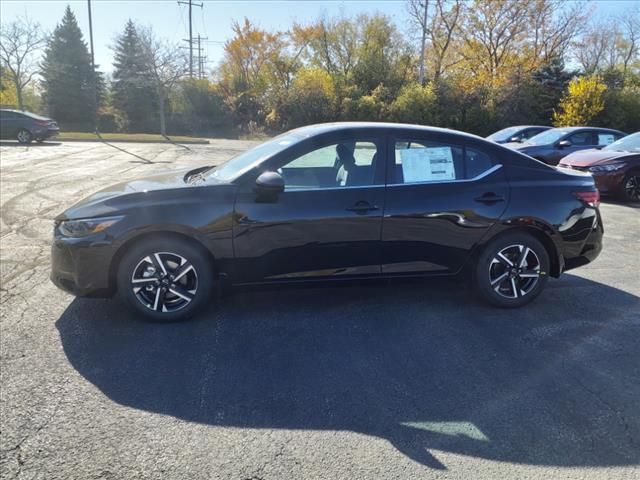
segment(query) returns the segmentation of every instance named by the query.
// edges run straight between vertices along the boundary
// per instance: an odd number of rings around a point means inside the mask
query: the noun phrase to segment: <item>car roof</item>
[[[565,130],[569,132],[583,130],[590,130],[606,132],[615,133],[620,133],[624,134],[624,132],[618,130],[600,127],[582,126],[571,126],[569,127],[555,127],[554,130]]]
[[[15,109],[0,109],[0,111],[5,112],[11,112],[16,113],[27,116],[28,117],[39,120],[50,120],[49,118],[36,114],[32,112],[19,110]]]
[[[286,133],[308,137],[323,133],[335,132],[342,130],[368,130],[372,129],[387,130],[413,130],[421,132],[427,132],[463,136],[470,139],[486,141],[486,139],[476,135],[456,130],[422,125],[385,122],[334,122],[328,123],[314,124],[297,128]]]

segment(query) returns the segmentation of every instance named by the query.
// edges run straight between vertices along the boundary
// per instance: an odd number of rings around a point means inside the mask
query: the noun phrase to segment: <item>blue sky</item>
[[[212,67],[222,59],[222,43],[232,36],[231,27],[233,20],[240,20],[245,16],[266,29],[286,29],[294,22],[309,23],[323,14],[330,16],[342,14],[349,15],[365,12],[381,12],[390,16],[403,31],[407,26],[407,16],[404,0],[383,0],[287,1],[283,0],[241,1],[197,0],[204,5],[203,9],[193,7],[194,35],[200,34],[210,40],[204,46],[209,61],[208,66]],[[109,47],[113,45],[115,36],[121,31],[128,18],[143,24],[152,25],[159,34],[177,41],[188,37],[188,14],[186,5],[178,5],[177,0],[92,0],[96,62],[105,73],[111,70],[112,53]],[[88,25],[87,4],[85,0],[60,1],[56,0],[0,0],[1,21],[5,22],[26,13],[48,30],[53,30],[62,17],[66,4],[70,5],[76,16],[88,43]],[[620,13],[640,0],[596,0],[591,2],[595,8],[594,17]]]

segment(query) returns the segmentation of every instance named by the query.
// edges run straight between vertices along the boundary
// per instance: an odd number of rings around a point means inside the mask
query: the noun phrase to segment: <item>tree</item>
[[[559,111],[555,112],[553,116],[555,126],[587,125],[604,110],[604,95],[607,87],[598,76],[583,77],[572,80],[569,84],[567,94],[564,96],[559,105]]]
[[[155,116],[157,102],[153,80],[143,55],[142,43],[134,23],[130,19],[125,26],[124,32],[117,39],[114,48],[114,64],[112,95],[112,105],[125,114],[129,131],[145,131],[149,126],[149,120]]]
[[[43,86],[45,103],[48,107],[50,115],[62,122],[69,122],[82,126],[91,125],[94,120],[97,109],[97,99],[100,95],[101,81],[97,72],[92,69],[90,55],[77,21],[69,6],[67,6],[61,23],[57,25],[46,48],[42,65]]]
[[[38,72],[37,65],[35,60],[36,54],[46,43],[46,39],[39,24],[24,16],[7,24],[3,23],[0,28],[0,58],[3,69],[3,75],[13,83],[16,94],[19,109],[24,111],[24,101],[23,94],[24,90]]]
[[[150,27],[143,30],[140,35],[142,56],[146,68],[149,72],[157,96],[160,121],[160,133],[166,137],[166,105],[169,95],[176,85],[187,73],[189,69],[188,59],[178,45],[157,37],[154,31]]]
[[[433,125],[437,123],[436,114],[437,107],[435,90],[431,84],[422,85],[418,83],[414,83],[406,85],[402,88],[398,96],[389,107],[389,115],[391,120],[399,122],[410,123],[414,123],[422,125]]]
[[[288,93],[287,100],[278,112],[277,119],[283,128],[289,128],[334,120],[336,108],[336,100],[334,84],[329,74],[319,68],[307,68],[299,71],[296,76]]]

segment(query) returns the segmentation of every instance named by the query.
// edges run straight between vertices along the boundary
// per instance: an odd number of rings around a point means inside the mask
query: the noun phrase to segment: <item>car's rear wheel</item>
[[[135,310],[151,320],[161,322],[167,322],[184,320],[192,316],[204,307],[212,297],[214,277],[212,265],[200,248],[187,241],[175,238],[166,237],[137,243],[123,258],[119,267],[117,280],[118,292]]]
[[[640,174],[639,170],[634,172],[629,172],[625,177],[623,181],[621,194],[622,200],[630,202],[640,201]]]
[[[550,262],[548,253],[543,245],[534,237],[525,233],[515,233],[502,236],[489,243],[480,256],[475,271],[475,287],[483,299],[496,306],[506,308],[520,307],[532,301],[541,293],[547,281]]]
[[[16,137],[19,143],[26,144],[32,143],[33,137],[31,133],[31,132],[25,129],[20,129],[17,133]]]

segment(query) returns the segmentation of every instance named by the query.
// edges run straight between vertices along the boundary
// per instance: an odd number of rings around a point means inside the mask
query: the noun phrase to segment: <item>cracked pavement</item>
[[[53,217],[84,196],[110,184],[171,169],[216,164],[254,144],[248,141],[214,140],[208,145],[57,143],[24,147],[5,142],[0,143],[0,410],[0,477],[24,479],[152,479],[221,478],[225,479],[506,478],[639,478],[640,452],[640,206],[604,202],[605,248],[596,262],[551,281],[539,300],[521,310],[496,310],[478,303],[457,282],[405,282],[239,291],[224,297],[192,322],[168,325],[147,324],[113,300],[75,299],[49,283],[49,249]]]

